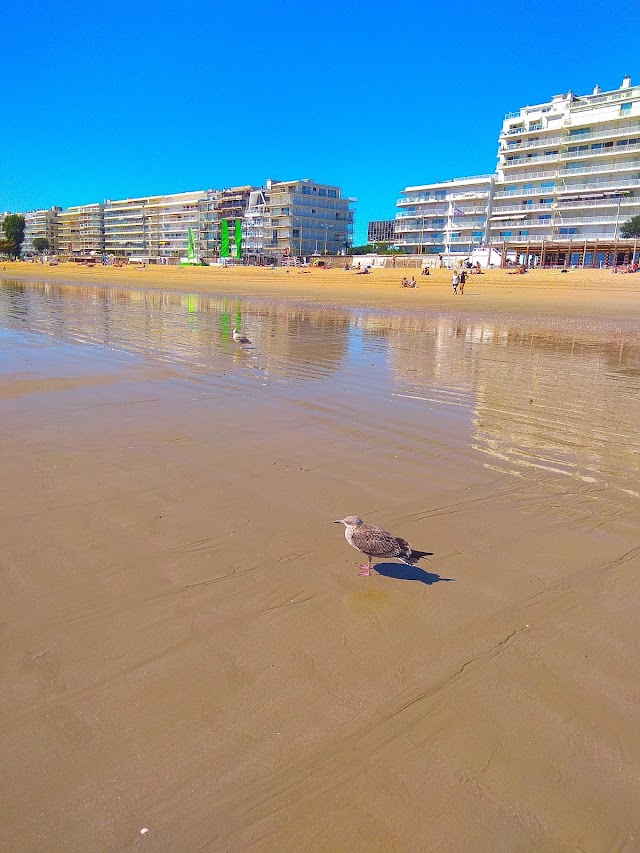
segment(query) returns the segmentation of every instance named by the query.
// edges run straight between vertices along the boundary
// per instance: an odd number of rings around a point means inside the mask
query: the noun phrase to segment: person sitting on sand
[[[401,283],[400,287],[403,288],[408,287],[408,281],[406,277],[403,277]]]
[[[430,275],[430,271],[429,267],[424,267],[422,270],[421,275],[425,276],[429,276]]]
[[[415,281],[415,276],[412,276],[410,281],[409,283],[409,287],[414,288],[417,286],[416,279]]]

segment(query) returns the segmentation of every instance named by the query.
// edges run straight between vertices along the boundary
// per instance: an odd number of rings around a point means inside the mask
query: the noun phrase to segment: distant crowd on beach
[[[612,273],[636,273],[640,270],[640,266],[637,261],[629,264],[619,265],[615,264],[612,269]]]

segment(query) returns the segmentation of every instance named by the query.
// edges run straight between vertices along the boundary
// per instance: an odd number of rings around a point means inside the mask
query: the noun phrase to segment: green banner
[[[188,233],[187,256],[188,260],[192,262],[196,260],[195,243],[194,234],[193,229],[189,226]]]
[[[228,223],[227,219],[221,219],[221,235],[220,256],[223,258],[229,258],[229,232]]]
[[[242,258],[242,221],[239,219],[235,219],[235,254],[236,258]]]

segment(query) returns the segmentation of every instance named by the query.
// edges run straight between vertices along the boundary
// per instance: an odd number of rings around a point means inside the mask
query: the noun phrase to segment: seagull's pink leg
[[[371,567],[372,559],[369,555],[367,565],[360,565],[359,568],[358,576],[362,577],[371,576]]]

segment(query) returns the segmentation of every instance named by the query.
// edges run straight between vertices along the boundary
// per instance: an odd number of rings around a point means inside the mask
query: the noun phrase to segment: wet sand
[[[98,268],[76,272],[86,289],[54,287],[60,268],[44,269],[52,284],[14,289],[0,304],[0,448],[3,464],[0,570],[3,709],[0,718],[4,786],[0,850],[75,850],[351,851],[639,850],[640,668],[638,662],[640,349],[637,276],[576,273],[569,288],[551,281],[523,290],[501,273],[479,277],[486,290],[473,301],[475,279],[453,307],[447,275],[416,292],[396,291],[391,278],[344,286],[338,272],[316,273],[301,293],[284,277],[254,286],[235,271],[216,271],[215,284],[187,269],[189,293],[224,293],[233,275],[233,293],[258,292],[263,302],[120,291],[113,285],[179,289],[181,270],[114,281]],[[434,553],[417,568],[381,562],[370,579],[357,578],[356,558],[333,519],[355,512]],[[227,327],[240,320],[255,342],[249,351],[232,346]],[[298,306],[304,301],[369,305],[364,312]],[[420,313],[396,310],[406,296],[420,306]]]

